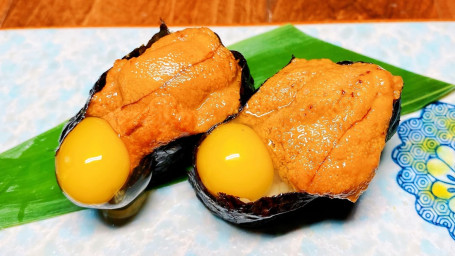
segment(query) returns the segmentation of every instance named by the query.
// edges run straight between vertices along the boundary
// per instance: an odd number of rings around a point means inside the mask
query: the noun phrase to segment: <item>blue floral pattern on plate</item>
[[[421,116],[417,118],[412,118],[402,122],[398,129],[398,135],[403,143],[395,148],[392,154],[392,159],[402,168],[397,177],[397,181],[400,187],[416,197],[415,205],[417,213],[426,221],[438,226],[446,227],[455,241],[455,105],[439,102],[427,106],[422,111]]]

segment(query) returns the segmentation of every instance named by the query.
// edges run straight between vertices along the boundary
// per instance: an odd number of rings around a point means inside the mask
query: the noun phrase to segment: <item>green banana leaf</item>
[[[58,186],[54,173],[54,155],[58,142],[58,138],[63,127],[62,124],[5,152],[0,155],[0,229],[37,220],[44,219],[82,209],[73,204],[64,197]],[[406,114],[420,109],[429,103],[434,101],[454,90],[455,86],[410,72],[322,41],[305,34],[291,25],[286,25],[266,33],[245,40],[228,47],[242,53],[246,58],[257,87],[287,64],[293,56],[306,59],[323,58],[328,58],[334,61],[348,60],[369,62],[377,64],[397,75],[402,76],[405,82],[402,98],[402,113]]]

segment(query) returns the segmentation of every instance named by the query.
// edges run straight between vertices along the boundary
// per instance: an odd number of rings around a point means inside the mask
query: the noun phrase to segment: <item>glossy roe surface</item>
[[[238,112],[239,105],[241,78],[241,69],[231,52],[220,43],[218,36],[206,27],[196,29],[187,29],[165,36],[156,42],[140,56],[136,58],[117,60],[112,68],[107,74],[105,87],[99,92],[94,95],[87,111],[87,116],[95,116],[105,119],[119,135],[126,146],[130,156],[131,163],[130,170],[138,165],[141,158],[151,152],[156,148],[180,137],[204,132],[214,125],[222,121],[228,116]]]
[[[294,59],[291,63],[267,81],[249,101],[237,120],[253,128],[262,139],[272,157],[274,166],[283,180],[299,191],[348,199],[355,201],[371,180],[378,165],[393,108],[393,101],[400,97],[403,82],[401,77],[394,76],[376,65],[364,63],[357,63],[350,65],[339,65],[327,59],[315,60]]]

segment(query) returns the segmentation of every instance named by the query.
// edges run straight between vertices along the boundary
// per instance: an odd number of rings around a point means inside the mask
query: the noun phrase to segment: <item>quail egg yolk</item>
[[[58,182],[62,190],[71,198],[75,201],[84,204],[100,204],[108,202],[118,192],[128,179],[130,166],[128,153],[124,144],[108,123],[103,119],[92,117],[88,117],[83,120],[67,135],[57,153],[56,158],[56,174]]]
[[[262,197],[268,192],[273,181],[274,171],[271,158],[265,146],[253,129],[248,126],[237,123],[229,123],[221,125],[213,130],[204,140],[199,147],[196,158],[196,167],[201,180],[210,193],[216,196],[220,192],[234,196],[254,201]]]

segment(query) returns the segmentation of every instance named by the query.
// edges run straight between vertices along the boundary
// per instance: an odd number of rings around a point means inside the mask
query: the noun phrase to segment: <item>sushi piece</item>
[[[202,134],[215,125],[238,113],[242,106],[254,91],[253,82],[245,60],[240,53],[229,50],[223,46],[218,36],[208,28],[192,28],[170,33],[163,22],[159,32],[153,36],[147,45],[137,48],[120,60],[116,60],[113,66],[100,77],[90,92],[90,96],[84,107],[68,123],[61,134],[59,147],[56,153],[56,178],[65,195],[76,204],[85,207],[101,209],[117,209],[127,206],[149,186],[185,173],[185,167],[191,166],[192,150]]]
[[[391,74],[377,65],[365,63],[339,62],[338,64],[326,59],[316,60],[293,59],[287,66],[265,82],[251,98],[236,118],[211,130],[198,147],[194,168],[189,173],[191,183],[203,204],[215,214],[227,221],[237,224],[257,226],[301,208],[316,197],[324,197],[346,199],[355,202],[367,187],[374,175],[386,142],[395,132],[399,122],[401,92],[403,84],[402,78]]]

